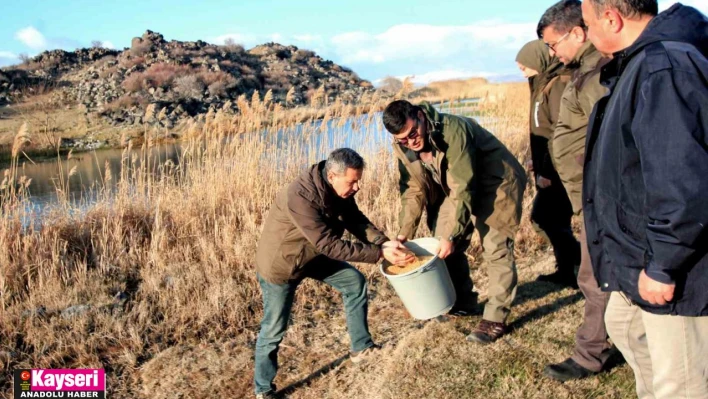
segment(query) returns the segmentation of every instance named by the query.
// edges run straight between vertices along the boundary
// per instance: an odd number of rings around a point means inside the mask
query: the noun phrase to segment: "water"
[[[66,158],[34,164],[26,160],[22,162],[18,176],[24,175],[33,180],[29,188],[30,196],[28,205],[34,214],[40,216],[65,196],[71,204],[79,208],[85,208],[95,201],[98,192],[102,190],[114,191],[123,167],[130,167],[134,161],[138,165],[141,158],[140,149],[135,149],[129,154],[119,148],[74,154],[70,160]],[[325,158],[332,149],[339,147],[348,147],[362,153],[375,153],[382,148],[390,151],[391,136],[386,132],[381,121],[381,113],[372,115],[370,123],[368,115],[350,118],[343,124],[338,119],[328,120],[326,129],[322,129],[322,121],[315,121],[313,126],[309,124],[302,124],[276,132],[268,131],[257,133],[268,146],[273,146],[283,151],[270,151],[269,154],[275,154],[281,159],[263,159],[269,164],[279,169],[295,151],[310,164]],[[163,165],[169,161],[175,165],[181,165],[182,147],[179,143],[163,145],[150,150],[150,165]],[[469,114],[475,107],[477,100],[471,99],[453,104],[438,104],[437,108],[443,112]],[[484,126],[486,122],[493,122],[488,118],[475,118]],[[112,178],[106,182],[106,170],[110,171]],[[231,139],[245,139],[244,134]],[[75,167],[72,177],[68,176]]]

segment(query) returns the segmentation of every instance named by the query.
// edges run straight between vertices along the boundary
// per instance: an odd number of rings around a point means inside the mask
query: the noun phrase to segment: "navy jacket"
[[[604,291],[622,291],[643,309],[652,313],[691,316],[708,316],[708,62],[708,19],[695,9],[678,4],[655,17],[632,46],[615,54],[613,60],[602,69],[601,81],[611,92],[595,105],[588,132],[584,174],[584,214],[591,257],[596,278]],[[643,301],[638,292],[638,279],[642,270],[657,281],[676,284],[675,300],[664,306],[656,306]]]

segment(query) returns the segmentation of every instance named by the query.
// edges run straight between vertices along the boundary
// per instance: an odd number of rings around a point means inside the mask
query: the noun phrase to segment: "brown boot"
[[[481,320],[475,329],[466,339],[469,341],[481,344],[489,344],[495,341],[505,334],[507,333],[507,327],[505,323],[501,323],[485,320]]]

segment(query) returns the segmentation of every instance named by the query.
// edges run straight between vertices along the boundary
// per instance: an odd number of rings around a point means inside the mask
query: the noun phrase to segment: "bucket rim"
[[[422,273],[429,270],[429,266],[433,264],[438,260],[442,260],[436,254],[431,260],[422,266],[418,268],[408,272],[404,274],[400,274],[396,275],[388,274],[384,271],[383,266],[384,262],[383,261],[379,263],[379,268],[381,272],[386,278],[393,279],[397,279],[402,278],[413,275],[418,273]]]

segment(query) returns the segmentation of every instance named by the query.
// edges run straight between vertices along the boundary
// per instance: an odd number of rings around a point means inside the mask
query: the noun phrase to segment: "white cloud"
[[[493,78],[500,75],[495,72],[478,72],[466,70],[448,69],[446,70],[438,70],[415,75],[406,75],[396,76],[397,79],[402,80],[406,78],[410,78],[411,82],[416,85],[425,85],[431,83],[431,82],[458,79],[465,79],[474,77]],[[377,85],[382,82],[383,78],[373,82]]]
[[[116,48],[114,44],[110,41],[103,41],[102,44],[103,47],[109,49],[114,49]]]
[[[371,33],[360,31],[345,32],[329,37],[307,33],[293,35],[267,34],[259,35],[239,33],[231,33],[212,38],[211,43],[223,44],[228,38],[247,47],[270,41],[275,41],[286,45],[291,44],[316,51],[320,55],[341,64],[354,67],[357,72],[367,74],[375,73],[378,77],[390,74],[396,75],[417,73],[413,81],[417,84],[424,84],[430,81],[478,76],[487,77],[504,76],[517,70],[512,60],[516,51],[528,41],[535,39],[535,23],[510,23],[494,20],[488,20],[467,25],[451,26],[442,26],[423,24],[407,24],[395,25],[379,33]],[[495,71],[485,73],[476,71]]]
[[[342,57],[343,63],[381,63],[418,57],[433,58],[447,57],[469,51],[472,52],[483,51],[490,48],[507,50],[519,48],[528,41],[535,38],[535,24],[529,23],[510,24],[497,21],[484,21],[475,24],[459,26],[438,26],[421,24],[415,25],[411,24],[395,25],[384,32],[376,35],[363,32],[352,32],[336,35],[331,40],[335,52]]]
[[[7,51],[0,51],[0,66],[4,66],[11,65],[19,63],[19,57],[17,54]]]
[[[47,41],[42,33],[33,27],[31,25],[16,32],[15,37],[17,39],[27,46],[33,49],[38,50],[43,50],[47,48]]]
[[[303,43],[316,42],[322,42],[322,37],[318,35],[306,34],[303,34],[299,35],[294,35],[293,38],[295,41]]]

